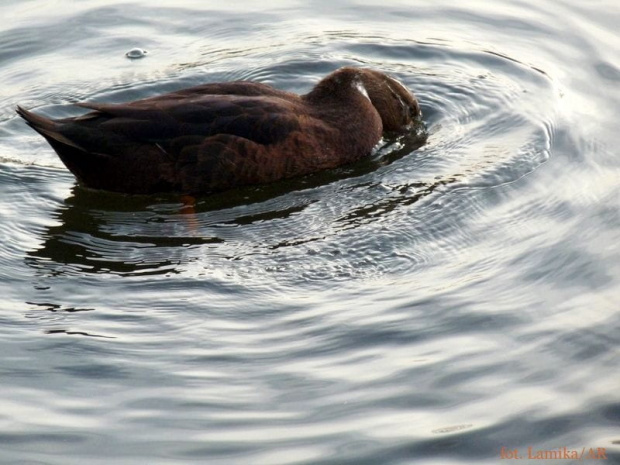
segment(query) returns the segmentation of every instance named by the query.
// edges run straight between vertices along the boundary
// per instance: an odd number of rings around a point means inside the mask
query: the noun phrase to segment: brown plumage
[[[310,93],[301,96],[258,83],[244,81],[207,84],[163,95],[122,104],[81,103],[77,105],[94,111],[79,117],[51,120],[18,107],[17,112],[34,129],[45,137],[67,167],[83,185],[92,188],[134,194],[165,192],[196,194],[223,190],[242,185],[264,183],[306,174],[352,162],[368,155],[386,131],[406,131],[420,120],[421,112],[416,98],[399,82],[378,71],[346,67],[333,72],[318,83]]]

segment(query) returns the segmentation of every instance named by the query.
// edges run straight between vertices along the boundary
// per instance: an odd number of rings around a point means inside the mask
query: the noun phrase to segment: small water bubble
[[[148,53],[145,49],[135,48],[126,53],[126,57],[131,59],[135,59],[142,58]]]

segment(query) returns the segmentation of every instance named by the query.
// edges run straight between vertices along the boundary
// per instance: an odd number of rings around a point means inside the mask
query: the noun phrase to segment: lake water
[[[497,464],[515,454],[525,463],[551,463],[527,458],[546,451],[576,451],[586,463],[620,463],[620,166],[618,130],[620,115],[620,4],[616,1],[395,1],[221,2],[32,0],[0,3],[0,272],[0,463],[12,464],[452,464]],[[72,104],[81,100],[122,102],[206,82],[252,79],[303,94],[325,74],[343,65],[368,66],[391,73],[419,95],[430,136],[427,145],[415,151],[403,140],[385,140],[369,160],[319,175],[205,197],[188,206],[179,197],[128,197],[81,189],[45,141],[14,114],[16,103],[53,117],[81,114]],[[143,59],[129,60],[124,54],[137,46],[149,52]],[[578,463],[560,455],[553,463]]]

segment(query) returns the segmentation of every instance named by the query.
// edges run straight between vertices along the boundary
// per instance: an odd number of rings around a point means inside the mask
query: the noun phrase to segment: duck
[[[404,84],[383,72],[368,68],[344,67],[332,72],[318,82],[309,93],[300,95],[257,82],[243,81],[204,84],[165,94],[125,103],[79,103],[75,105],[91,111],[81,116],[59,119],[50,119],[19,106],[16,110],[29,126],[45,138],[80,185],[87,188],[129,194],[177,193],[183,195],[200,195],[306,175],[352,163],[368,156],[386,133],[406,133],[421,123],[422,114],[418,100]]]

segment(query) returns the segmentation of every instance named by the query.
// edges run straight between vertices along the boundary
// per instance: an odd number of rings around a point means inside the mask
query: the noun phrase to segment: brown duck
[[[346,67],[337,70],[323,79],[307,94],[301,96],[258,83],[245,81],[206,84],[159,96],[121,104],[80,103],[76,105],[94,110],[80,117],[51,120],[18,107],[16,112],[46,139],[81,184],[91,188],[134,194],[165,192],[196,194],[223,190],[244,185],[264,183],[311,173],[349,163],[368,155],[385,132],[406,132],[420,122],[421,112],[417,99],[401,83],[383,73],[368,69]]]

